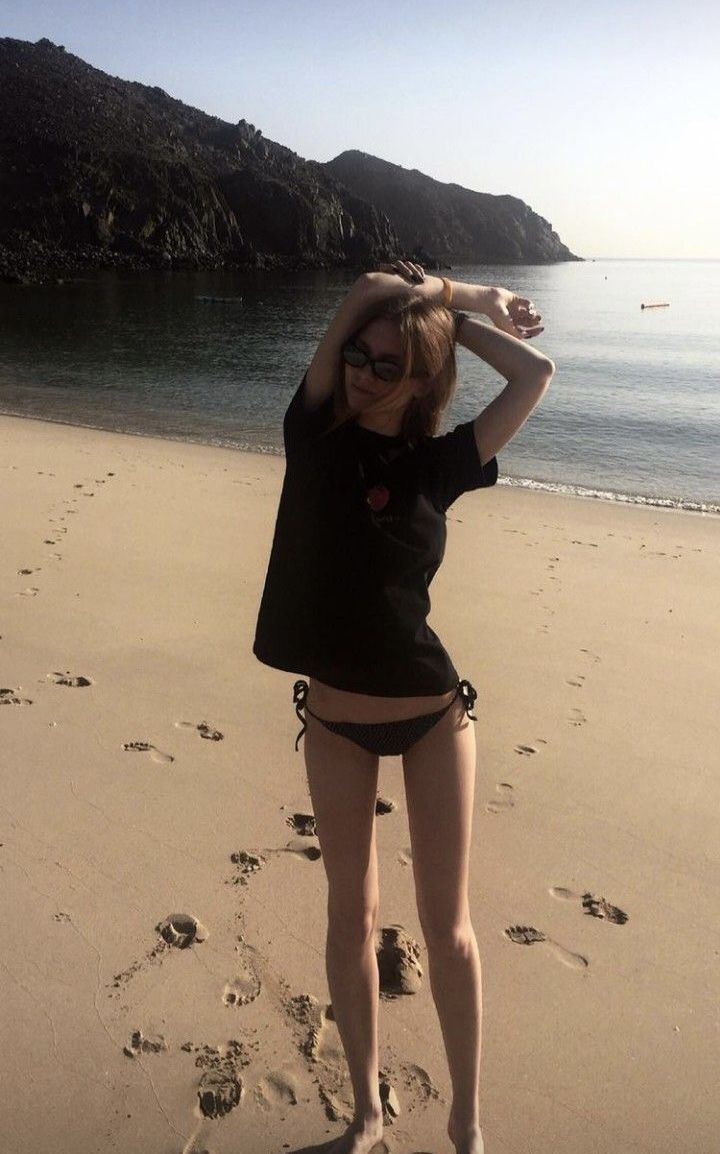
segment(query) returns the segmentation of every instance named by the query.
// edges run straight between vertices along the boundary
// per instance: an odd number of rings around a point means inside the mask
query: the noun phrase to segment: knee
[[[477,943],[473,927],[469,917],[458,920],[451,920],[435,915],[424,918],[421,922],[426,945],[429,955],[456,957],[466,958],[470,956],[477,951]]]
[[[354,952],[365,948],[370,941],[374,941],[377,932],[378,912],[378,904],[360,904],[353,906],[328,903],[328,945],[337,950]]]

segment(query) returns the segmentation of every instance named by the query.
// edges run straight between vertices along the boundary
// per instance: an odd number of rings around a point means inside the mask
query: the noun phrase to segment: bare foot
[[[382,1115],[365,1120],[351,1123],[346,1132],[328,1150],[327,1154],[387,1154],[387,1148],[382,1141],[383,1131],[383,1124]]]

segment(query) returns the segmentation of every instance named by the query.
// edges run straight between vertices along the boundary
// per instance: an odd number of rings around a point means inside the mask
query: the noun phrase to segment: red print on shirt
[[[368,504],[373,512],[380,512],[387,504],[390,498],[389,490],[384,485],[376,485],[367,491],[366,498]]]

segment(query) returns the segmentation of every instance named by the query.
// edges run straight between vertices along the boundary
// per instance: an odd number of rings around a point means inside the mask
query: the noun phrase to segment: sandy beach
[[[2,1148],[8,1154],[275,1154],[322,1149],[343,1130],[352,1099],[328,998],[324,961],[325,874],[317,849],[292,698],[293,676],[259,665],[250,651],[285,462],[278,458],[0,416],[0,777]],[[432,621],[459,669],[480,691],[471,909],[484,967],[482,1119],[487,1154],[714,1154],[720,1148],[717,1082],[720,885],[718,699],[720,695],[720,518],[500,487],[464,496],[450,509],[447,559],[432,587]],[[387,1148],[400,1154],[452,1154],[446,1131],[450,1088],[416,909],[400,760],[382,761],[379,793],[396,805],[377,817],[383,927],[400,926],[417,944],[423,977],[416,993],[382,998],[380,1060],[398,1112],[386,1128]]]

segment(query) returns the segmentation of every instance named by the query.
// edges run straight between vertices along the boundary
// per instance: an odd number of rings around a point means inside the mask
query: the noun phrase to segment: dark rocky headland
[[[265,139],[260,131],[243,119],[233,125],[176,101],[162,90],[110,77],[45,39],[35,43],[0,38],[0,280],[31,283],[89,268],[234,268],[367,267],[403,254],[432,265],[455,263],[536,263],[578,259],[564,246],[550,224],[514,197],[483,194],[441,183],[359,152],[346,152],[326,165],[305,160],[284,146]]]

